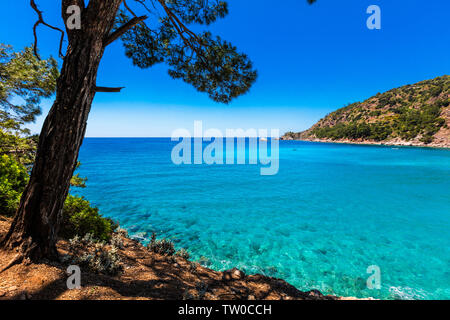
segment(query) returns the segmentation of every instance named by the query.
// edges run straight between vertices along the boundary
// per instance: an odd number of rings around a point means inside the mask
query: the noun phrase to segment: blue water
[[[249,273],[259,273],[284,279],[301,290],[318,289],[325,294],[390,299],[450,299],[450,150],[323,144],[280,140],[280,170],[276,176],[261,176],[259,165],[174,165],[171,161],[171,151],[174,144],[168,139],[88,139],[84,141],[80,156],[81,166],[79,172],[88,179],[88,188],[72,192],[86,196],[103,214],[116,220],[133,235],[147,238],[153,233],[173,239],[178,248],[186,247],[194,259],[211,268],[219,270],[237,267]],[[381,289],[367,289],[366,282],[368,277],[367,268],[372,265],[380,266],[381,273]]]

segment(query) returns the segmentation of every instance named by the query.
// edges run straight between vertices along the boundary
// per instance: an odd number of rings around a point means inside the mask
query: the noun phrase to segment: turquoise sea
[[[78,172],[88,178],[87,188],[72,191],[84,196],[100,209],[102,214],[116,220],[133,235],[144,241],[155,231],[159,236],[173,239],[178,248],[186,248],[195,260],[210,268],[221,270],[237,267],[248,273],[259,273],[283,279],[302,290],[318,289],[325,294],[390,299],[450,299],[450,150],[401,147],[360,146],[289,141],[280,141],[280,155],[279,174],[272,176],[261,176],[259,165],[174,165],[171,161],[171,150],[176,143],[168,139],[86,138],[82,147],[79,160],[83,163]],[[366,282],[368,277],[367,268],[372,265],[380,266],[381,274],[381,289],[367,289]]]

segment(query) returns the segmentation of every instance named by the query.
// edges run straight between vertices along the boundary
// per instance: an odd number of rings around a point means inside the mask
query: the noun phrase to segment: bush
[[[351,122],[347,124],[340,123],[334,126],[330,127],[331,126],[316,128],[312,132],[319,138],[330,138],[334,140],[339,139],[347,138],[348,139],[372,139],[378,141],[386,139],[392,133],[392,129],[389,125],[385,124],[373,124]]]
[[[108,218],[105,218],[100,215],[98,208],[92,207],[89,202],[82,197],[80,197],[69,195],[66,200],[64,205],[62,226],[60,232],[60,236],[69,239],[74,237],[77,235],[82,237],[90,233],[95,239],[102,241],[109,241],[111,238],[113,233],[118,226],[115,222]]]
[[[190,253],[186,250],[183,248],[179,250],[175,253],[175,256],[182,258],[186,260],[189,260],[190,258]]]
[[[0,214],[13,215],[18,207],[21,195],[25,188],[28,181],[28,176],[26,168],[15,160],[12,156],[2,155],[0,157]]]
[[[113,276],[119,275],[123,271],[123,267],[117,248],[113,245],[109,246],[102,242],[96,242],[91,234],[87,234],[82,238],[76,235],[73,239],[69,240],[69,248],[70,256],[66,260],[70,261],[70,263],[79,265],[88,269],[96,273],[101,273]]]
[[[122,238],[122,234],[119,230],[116,232],[114,232],[111,238],[110,243],[113,246],[119,249],[124,249],[124,243]]]
[[[157,234],[153,233],[151,239],[151,240],[147,246],[148,250],[155,253],[162,255],[172,256],[174,255],[176,251],[174,247],[174,245],[172,241],[164,238],[159,240],[156,239],[156,235]]]

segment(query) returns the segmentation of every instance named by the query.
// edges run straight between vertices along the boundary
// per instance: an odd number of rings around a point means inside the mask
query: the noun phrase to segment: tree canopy
[[[208,25],[228,15],[228,6],[226,2],[217,0],[209,1],[176,0],[168,1],[159,0],[157,1],[135,1],[145,13],[150,15],[150,19],[146,19],[124,33],[120,36],[125,48],[126,56],[132,59],[133,64],[141,68],[148,68],[158,63],[166,62],[169,66],[169,75],[176,79],[180,79],[194,86],[198,91],[207,93],[214,101],[227,103],[238,96],[247,92],[256,79],[257,73],[247,55],[239,52],[237,48],[230,43],[206,31],[197,34],[189,29],[188,25],[193,24]],[[120,31],[120,27],[132,23],[132,19],[139,18],[131,7],[124,0],[124,8],[118,15],[116,21],[116,32]],[[158,8],[155,2],[159,4]]]
[[[47,98],[53,95],[56,89],[56,80],[59,74],[56,60],[52,58],[45,60],[40,60],[33,54],[33,50],[30,46],[18,52],[14,52],[12,47],[4,44],[0,44],[0,153],[16,152],[19,150],[27,149],[29,145],[34,143],[33,139],[26,139],[30,132],[25,126],[28,123],[35,121],[36,117],[41,114],[41,110],[40,103],[42,98]]]

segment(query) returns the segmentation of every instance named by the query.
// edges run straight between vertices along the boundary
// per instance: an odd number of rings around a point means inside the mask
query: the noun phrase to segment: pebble
[[[222,280],[226,281],[235,280],[241,280],[245,278],[245,274],[243,271],[236,269],[238,268],[234,268],[230,270],[228,270],[223,272],[223,275]]]

